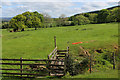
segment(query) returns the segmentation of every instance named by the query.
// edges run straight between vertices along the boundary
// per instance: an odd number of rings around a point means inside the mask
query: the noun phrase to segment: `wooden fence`
[[[16,65],[17,65],[17,69],[13,68],[15,69],[11,68],[0,68],[1,71],[2,69],[2,74],[1,72],[2,75],[7,77],[8,76],[12,76],[10,75],[14,76],[13,75],[16,77],[25,77],[30,78],[35,77],[48,76],[49,74],[49,70],[50,72],[49,66],[65,66],[63,65],[50,64],[49,62],[54,61],[63,61],[64,63],[64,60],[56,60],[42,59],[24,59],[20,58],[20,59],[0,59],[1,60],[2,60],[2,63],[0,63],[1,64],[3,65],[1,66],[8,65],[13,65],[11,66]],[[26,63],[29,61],[33,61],[35,62],[33,63]],[[26,65],[28,67],[23,67]],[[10,61],[14,61],[15,62],[10,62]],[[18,72],[13,72],[13,71],[17,71]],[[36,62],[37,60],[37,63],[34,63]],[[55,70],[53,69],[52,69],[53,71]],[[18,75],[20,76],[15,76]],[[16,62],[18,63],[15,63]]]
[[[68,46],[67,50],[57,50],[57,47],[55,47],[55,49],[48,55],[48,59],[22,59],[24,58],[16,59],[0,59],[0,62],[2,62],[0,65],[2,65],[2,68],[0,68],[0,71],[3,71],[1,72],[0,73],[1,74],[4,76],[9,77],[9,76],[22,77],[30,78],[34,77],[32,78],[37,77],[46,76],[50,75],[48,76],[64,76],[66,72],[66,64],[67,56],[69,51],[69,47]],[[17,66],[18,67],[13,67],[13,66]],[[4,67],[7,66],[7,68]],[[9,65],[9,69],[8,67]],[[13,68],[10,68],[11,67]]]

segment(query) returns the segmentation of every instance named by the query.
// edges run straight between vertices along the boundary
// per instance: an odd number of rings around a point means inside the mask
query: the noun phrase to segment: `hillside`
[[[32,28],[27,28],[26,27],[25,32],[16,32],[11,33],[9,32],[5,29],[3,29],[2,33],[3,44],[2,49],[3,47],[2,57],[5,58],[21,58],[19,57],[28,58],[46,58],[46,57],[54,48],[54,43],[53,38],[56,34],[57,40],[57,44],[60,49],[63,49],[67,47],[68,46],[67,42],[69,41],[69,45],[72,51],[76,54],[77,52],[75,51],[78,51],[73,49],[76,48],[77,45],[79,47],[80,45],[86,48],[87,49],[92,48],[90,49],[97,48],[95,49],[102,48],[113,48],[114,45],[118,45],[118,36],[119,38],[118,31],[118,24],[116,23],[112,23],[108,24],[93,24],[77,26],[62,27],[46,28],[38,28],[40,29],[36,31]],[[85,42],[87,41],[90,43],[86,43],[80,44],[72,45],[72,43],[77,42]],[[16,55],[17,53],[17,57]]]
[[[112,6],[114,7],[106,8],[107,10],[111,10],[115,8],[120,8],[120,6]],[[86,12],[89,13],[97,13],[97,15],[100,11],[101,10],[97,10],[97,11]],[[79,13],[81,14],[75,14],[74,16],[80,15],[84,13]]]

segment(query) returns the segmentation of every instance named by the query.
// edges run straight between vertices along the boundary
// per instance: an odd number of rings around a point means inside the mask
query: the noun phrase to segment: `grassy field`
[[[58,37],[57,38],[57,45],[59,49],[66,49],[68,45],[69,47],[70,45],[70,53],[68,53],[74,55],[78,54],[78,48],[79,46],[83,46],[86,49],[90,49],[90,50],[94,49],[105,48],[112,50],[113,50],[113,47],[118,45],[118,36],[119,38],[118,31],[118,23],[110,23],[106,24],[92,24],[77,26],[60,27],[48,28],[41,28],[37,30],[35,30],[32,28],[28,28],[23,32],[9,32],[5,29],[2,30],[2,58],[19,58],[21,57],[27,59],[43,59],[47,58],[47,55],[51,53],[49,52],[52,52],[54,48],[54,36]],[[67,78],[116,78],[118,77],[117,72],[118,74],[117,70],[114,71],[109,69],[107,72],[107,70],[102,72],[94,72],[91,74],[87,73],[79,75],[72,77],[68,76]],[[4,67],[14,68],[18,68],[18,66],[6,66]],[[83,42],[82,44],[78,44],[72,45],[74,44],[71,44],[77,42]],[[69,44],[66,43],[69,41]],[[87,42],[89,43],[86,43]]]
[[[100,72],[92,72],[91,74],[89,73],[78,75],[70,78],[118,78],[118,70],[108,70],[110,71],[106,71],[102,72],[104,71]]]
[[[47,55],[51,53],[54,48],[54,36],[58,37],[57,38],[57,45],[59,49],[66,49],[68,45],[70,46],[70,48],[71,52],[74,51],[76,47],[76,46],[80,46],[80,45],[86,48],[87,49],[107,48],[112,49],[114,45],[118,45],[118,24],[116,23],[110,23],[106,24],[92,24],[77,26],[62,27],[46,28],[41,28],[37,30],[27,29],[23,32],[15,32],[11,33],[9,32],[5,29],[3,29],[2,34],[2,57],[5,58],[21,58],[19,57],[27,58],[40,59],[47,58]],[[85,42],[88,41],[88,43],[84,43],[80,44],[72,45],[72,43],[77,42]],[[67,43],[69,40],[69,44],[68,44]],[[27,31],[28,30],[30,31]]]

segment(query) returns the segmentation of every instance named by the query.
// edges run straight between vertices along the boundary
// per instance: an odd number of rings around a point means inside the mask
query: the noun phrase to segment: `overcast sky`
[[[91,0],[3,0],[0,4],[1,6],[2,4],[2,17],[12,17],[16,15],[20,14],[27,11],[33,12],[34,11],[38,11],[40,13],[47,13],[52,17],[58,17],[62,14],[65,14],[66,16],[70,16],[80,13],[92,11],[108,8],[113,6],[117,6],[118,5],[118,1],[120,0],[92,0],[92,3]]]

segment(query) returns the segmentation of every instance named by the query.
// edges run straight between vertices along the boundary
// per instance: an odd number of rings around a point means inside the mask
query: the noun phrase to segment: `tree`
[[[32,19],[32,25],[35,29],[36,31],[38,27],[41,27],[42,23],[41,25],[41,20],[37,17],[33,16]]]
[[[10,26],[14,28],[14,32],[18,31],[19,30],[25,31],[24,30],[24,29],[26,26],[24,21],[26,20],[26,17],[20,14],[21,15],[18,15],[12,18],[10,22]]]
[[[80,16],[76,16],[73,22],[74,22],[74,25],[80,25],[89,24],[90,22],[88,18],[82,15],[78,15]]]
[[[65,26],[69,24],[68,19],[69,18],[65,17],[65,14],[61,14],[60,16],[56,21],[57,26]]]
[[[98,14],[97,19],[98,24],[99,23],[106,23],[107,21],[107,16],[109,15],[109,11],[106,9],[101,10]]]
[[[49,27],[53,26],[53,22],[54,23],[52,18],[51,17],[48,13],[43,13],[44,19],[44,25],[45,27]]]
[[[88,18],[90,21],[90,23],[97,23],[97,14],[95,13],[91,13],[93,14],[89,14]]]
[[[107,22],[120,22],[120,16],[119,11],[120,13],[120,8],[116,7],[118,8],[115,8],[109,11],[110,14],[107,16]]]

